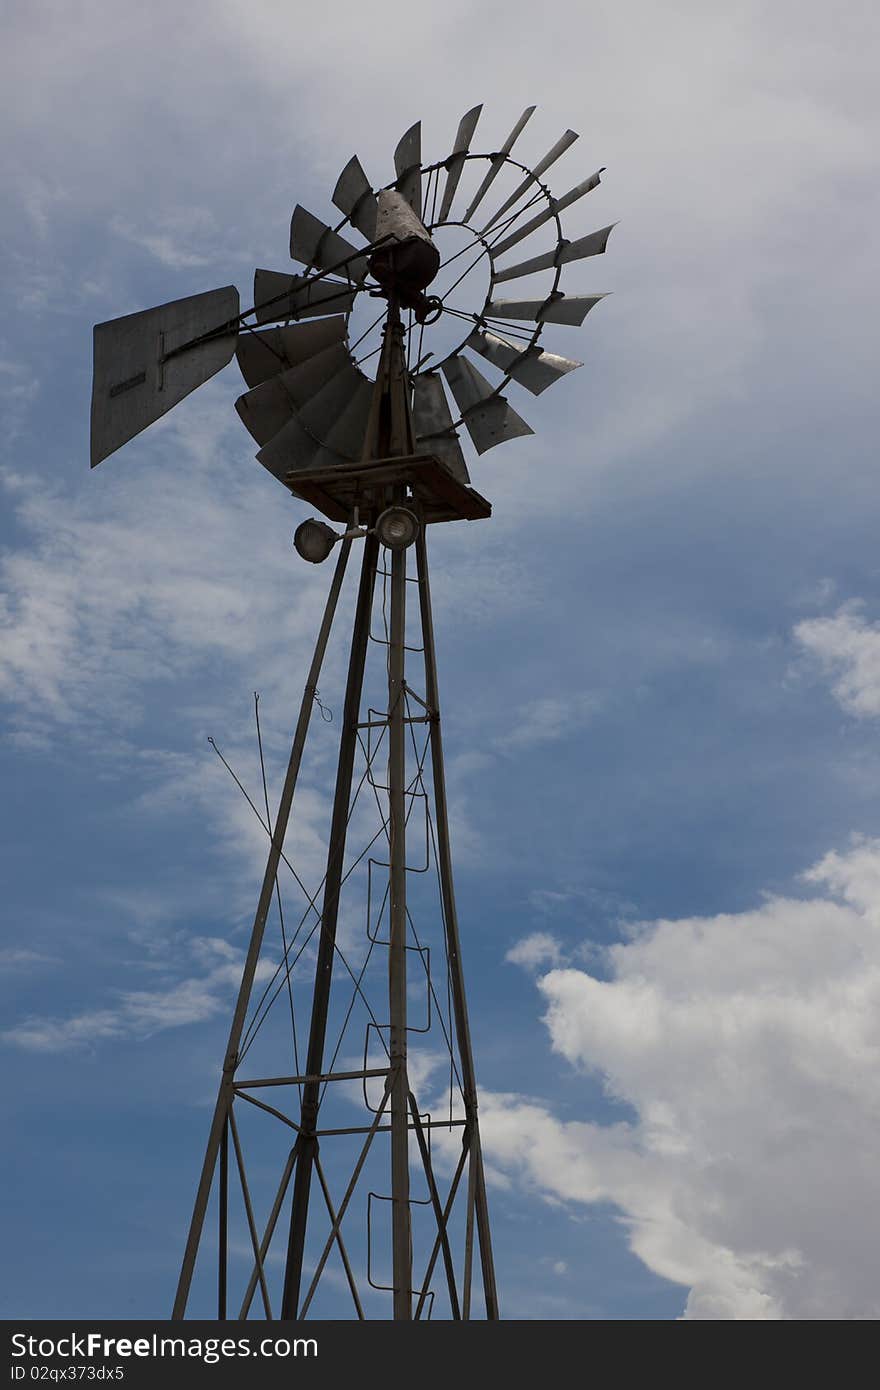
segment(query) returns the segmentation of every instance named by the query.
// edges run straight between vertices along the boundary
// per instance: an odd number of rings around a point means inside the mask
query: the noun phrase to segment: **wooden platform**
[[[364,513],[377,513],[392,502],[394,486],[406,485],[425,523],[458,520],[487,519],[491,514],[491,504],[472,488],[460,482],[440,459],[431,454],[416,454],[408,456],[311,469],[293,470],[284,476],[284,484],[294,495],[308,502],[333,521],[344,522],[349,520],[356,506]]]

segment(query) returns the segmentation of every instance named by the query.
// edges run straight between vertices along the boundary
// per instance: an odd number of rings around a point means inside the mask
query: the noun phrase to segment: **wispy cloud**
[[[60,964],[59,957],[25,948],[9,948],[0,949],[0,972],[5,972],[11,974],[28,974],[43,968]]]
[[[67,1017],[33,1016],[0,1033],[0,1040],[24,1050],[40,1052],[59,1052],[123,1038],[145,1038],[161,1031],[200,1023],[228,1009],[230,993],[240,981],[243,956],[220,938],[197,938],[189,943],[190,956],[207,967],[202,974],[191,976],[154,990],[119,991],[113,1006],[88,1010]],[[270,961],[263,960],[257,978],[267,978],[275,967]]]
[[[146,251],[161,264],[173,270],[204,266],[219,258],[219,253],[205,254],[205,241],[213,242],[216,235],[216,225],[212,216],[204,210],[192,209],[173,217],[166,216],[163,226],[158,229],[138,228],[119,216],[113,218],[110,225],[111,231],[136,246]],[[196,244],[202,248],[195,250]]]
[[[555,742],[575,734],[589,723],[602,708],[603,698],[593,691],[569,696],[560,695],[542,696],[520,707],[511,718],[512,730],[495,741],[495,746],[502,752],[517,752]]]

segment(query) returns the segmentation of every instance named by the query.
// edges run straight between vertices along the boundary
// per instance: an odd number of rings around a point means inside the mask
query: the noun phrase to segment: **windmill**
[[[341,173],[331,197],[342,218],[333,226],[297,205],[291,218],[290,253],[302,272],[255,271],[253,307],[243,312],[231,285],[95,326],[91,466],[99,463],[236,358],[248,388],[235,406],[258,446],[257,459],[292,495],[319,513],[300,522],[293,541],[302,559],[319,564],[339,548],[275,816],[261,814],[268,852],[174,1302],[174,1318],[186,1316],[197,1265],[214,1269],[211,1298],[219,1318],[319,1316],[328,1280],[347,1289],[356,1316],[469,1319],[479,1284],[487,1319],[499,1316],[477,1108],[477,1093],[454,890],[426,532],[432,523],[489,518],[491,504],[471,485],[462,431],[478,454],[532,431],[507,399],[508,386],[539,394],[582,364],[542,346],[544,329],[580,325],[601,294],[569,295],[559,289],[563,266],[604,252],[611,226],[569,242],[560,215],[599,184],[601,169],[556,199],[542,177],[578,137],[568,130],[532,168],[511,153],[535,108],[526,108],[501,146],[479,155],[470,149],[482,107],[464,115],[447,158],[423,165],[419,123],[407,130],[394,152],[394,179],[374,188],[356,156]],[[311,889],[284,849],[322,670],[351,549],[362,546],[323,880]],[[501,285],[525,281],[525,298],[507,298]],[[357,896],[365,902],[359,936],[351,906]],[[491,191],[500,202],[488,218],[482,208]]]

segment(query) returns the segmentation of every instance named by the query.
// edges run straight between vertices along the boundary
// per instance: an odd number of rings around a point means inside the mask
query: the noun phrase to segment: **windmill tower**
[[[527,108],[499,149],[476,155],[470,147],[482,109],[464,115],[448,158],[423,166],[418,123],[397,144],[392,183],[374,190],[356,157],[344,169],[331,196],[343,219],[333,228],[299,206],[292,215],[290,252],[305,274],[256,270],[253,307],[242,313],[234,286],[211,291],[96,326],[91,465],[103,460],[236,357],[248,387],[235,406],[260,448],[256,458],[290,493],[322,515],[301,521],[293,541],[302,559],[318,564],[338,550],[277,811],[265,800],[266,862],[185,1248],[173,1316],[184,1318],[199,1278],[204,1316],[320,1317],[343,1288],[357,1317],[413,1318],[499,1316],[452,862],[427,546],[429,525],[490,517],[491,505],[472,487],[459,435],[463,427],[477,453],[532,431],[503,394],[510,383],[536,395],[580,365],[538,343],[546,326],[579,325],[601,295],[565,296],[559,287],[563,265],[604,252],[611,226],[571,242],[563,237],[560,213],[598,185],[601,170],[555,199],[542,177],[577,137],[570,130],[530,169],[510,153],[535,109]],[[360,562],[322,881],[307,885],[288,849],[321,672],[352,550],[360,548]],[[497,285],[522,279],[533,298],[498,298]],[[495,182],[503,200],[487,222],[477,213]],[[517,261],[508,254],[528,237],[538,254]],[[475,272],[483,277],[479,299],[469,299]],[[469,187],[469,203],[459,218],[452,211]]]

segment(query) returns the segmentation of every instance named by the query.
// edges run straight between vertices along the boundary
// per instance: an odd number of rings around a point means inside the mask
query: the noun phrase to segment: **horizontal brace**
[[[233,1090],[243,1090],[249,1088],[284,1085],[294,1085],[312,1083],[318,1083],[335,1080],[351,1080],[388,1075],[389,1068],[375,1068],[372,1069],[322,1074],[310,1074],[284,1077],[238,1081],[233,1083]]]
[[[384,728],[389,726],[391,720],[385,719],[374,721],[367,721],[360,723],[356,726],[358,729],[367,728]],[[424,716],[417,716],[404,718],[402,722],[405,724],[415,724],[432,722],[432,717],[428,715]]]
[[[319,1138],[323,1137],[356,1134],[363,1134],[371,1132],[372,1127],[366,1126],[353,1127],[318,1130],[314,1132],[314,1137]],[[469,1124],[469,1120],[449,1120],[445,1119],[422,1122],[422,1128],[447,1128],[465,1127]],[[391,1125],[376,1125],[374,1132],[383,1132],[391,1130]],[[415,1130],[415,1126],[410,1124],[406,1127],[411,1131]]]

